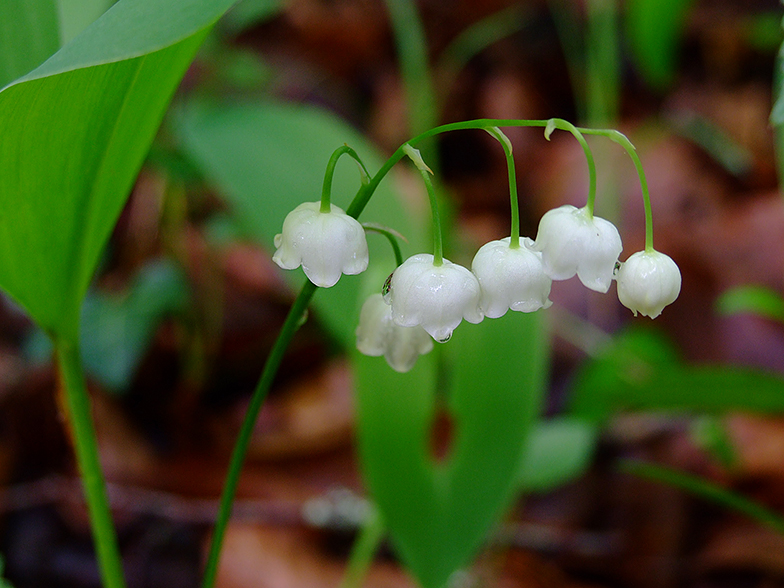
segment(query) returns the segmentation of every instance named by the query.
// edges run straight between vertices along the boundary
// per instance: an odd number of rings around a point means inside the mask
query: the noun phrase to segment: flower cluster
[[[519,236],[517,197],[511,144],[497,127],[487,129],[503,146],[508,161],[512,220],[511,236],[485,244],[477,252],[469,269],[443,258],[437,200],[430,176],[431,172],[416,149],[405,143],[402,149],[419,170],[427,189],[433,214],[434,254],[417,254],[403,262],[392,232],[369,224],[367,228],[388,234],[399,264],[383,287],[383,294],[375,294],[364,303],[356,333],[358,350],[370,356],[384,356],[391,367],[400,372],[411,370],[419,355],[430,352],[434,341],[447,342],[462,320],[477,324],[486,318],[499,318],[508,311],[533,312],[551,305],[549,298],[553,280],[565,280],[576,276],[589,289],[606,294],[615,279],[620,302],[634,313],[654,318],[679,296],[681,284],[680,270],[671,258],[653,249],[650,202],[641,165],[631,143],[620,132],[600,131],[625,147],[639,170],[646,212],[646,249],[630,256],[626,262],[619,261],[623,243],[614,224],[592,214],[596,186],[593,159],[579,129],[559,119],[547,121],[545,137],[556,128],[570,130],[584,146],[589,167],[589,203],[581,209],[568,204],[549,211],[541,219],[535,240]],[[359,274],[368,267],[368,250],[363,225],[330,202],[329,190],[336,160],[346,152],[359,162],[365,186],[369,175],[353,149],[345,146],[335,151],[328,166],[321,202],[302,203],[285,218],[282,233],[276,236],[273,260],[285,270],[300,267],[315,286],[332,287],[343,274]]]
[[[523,238],[513,247],[510,237],[485,244],[476,253],[470,270],[444,259],[439,265],[431,254],[419,254],[409,258],[393,272],[382,296],[374,294],[363,306],[357,331],[358,349],[367,355],[382,356],[398,372],[412,369],[418,355],[432,350],[432,339],[445,343],[462,320],[474,323],[503,316],[508,310],[530,312],[549,307],[552,281],[568,279],[576,275],[585,286],[596,291],[607,292],[613,279],[617,280],[619,301],[634,312],[654,318],[678,296],[681,283],[680,271],[670,257],[654,250],[635,253],[624,264],[618,261],[622,246],[618,230],[609,221],[592,215],[584,208],[566,205],[547,212],[541,219],[536,239]],[[319,212],[319,203],[305,203],[296,208],[285,220],[282,233],[274,240],[278,249],[273,258],[282,268],[292,269],[301,265],[307,276],[317,285],[327,287],[334,285],[342,273],[355,274],[364,270],[369,262],[363,227],[333,204],[329,213]]]

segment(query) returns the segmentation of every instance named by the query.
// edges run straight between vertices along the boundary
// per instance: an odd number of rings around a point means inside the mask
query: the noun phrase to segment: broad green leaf
[[[784,377],[754,369],[731,366],[689,366],[681,364],[670,344],[652,331],[632,330],[617,337],[602,355],[587,363],[576,376],[572,390],[571,413],[577,416],[602,420],[621,410],[686,411],[709,413],[738,410],[768,413],[784,412]]]
[[[82,316],[81,343],[82,357],[86,370],[97,378],[110,390],[120,392],[127,388],[152,339],[154,334],[162,319],[185,310],[188,294],[188,286],[184,274],[170,262],[158,261],[145,266],[130,286],[127,293],[116,295],[97,293],[86,298]]]
[[[631,0],[626,3],[626,32],[633,56],[640,72],[650,85],[661,90],[673,81],[677,62],[677,54],[680,47],[680,42],[687,15],[694,0]]]
[[[0,0],[0,64],[0,88],[31,71],[56,52],[60,45],[58,22],[58,9],[56,0]]]
[[[42,328],[75,341],[81,303],[101,251],[123,205],[174,90],[208,29],[233,0],[122,0],[37,69],[0,91],[0,251],[0,285],[22,304]]]
[[[511,312],[501,319],[486,320],[480,325],[461,324],[450,342],[421,358],[411,373],[395,374],[380,358],[357,357],[358,435],[364,474],[372,495],[388,527],[395,546],[405,564],[425,588],[440,588],[455,570],[468,563],[519,488],[519,475],[527,436],[540,409],[546,374],[548,342],[543,336],[540,312],[527,315]],[[450,450],[441,462],[431,455],[431,428],[441,401],[453,421],[453,438]]]
[[[523,456],[521,471],[519,475],[520,487],[523,492],[547,492],[580,476],[587,470],[593,457],[599,431],[596,425],[585,420],[572,417],[559,417],[554,419],[538,422],[530,433]]]
[[[177,113],[176,122],[182,146],[227,199],[237,222],[247,236],[272,250],[274,236],[279,233],[286,215],[302,202],[319,200],[326,166],[333,151],[344,144],[353,146],[372,174],[381,166],[382,160],[375,148],[355,130],[338,118],[317,107],[269,103],[212,105],[193,102]],[[361,279],[353,276],[343,276],[336,286],[317,292],[313,303],[321,319],[339,341],[346,346],[353,346]],[[429,221],[427,208],[419,219],[404,208],[388,177],[381,184],[360,220],[380,222],[402,233],[410,240],[408,253],[421,252],[422,224]],[[349,157],[339,161],[334,178],[332,193],[333,203],[345,209],[360,186],[358,167]],[[368,238],[372,266],[385,268],[374,291],[379,291],[384,279],[394,268],[394,258],[386,239],[371,233]],[[294,287],[299,288],[305,278],[300,269],[284,273]]]
[[[744,20],[743,25],[743,29],[745,40],[754,50],[766,53],[775,53],[784,39],[784,33],[782,30],[782,15],[780,10],[772,10],[767,12],[761,12],[748,15]]]
[[[733,288],[722,293],[716,301],[716,310],[723,315],[729,315],[745,313],[752,314],[784,324],[784,300],[779,293],[772,289],[764,286],[747,285]]]
[[[169,261],[159,260],[146,264],[125,291],[120,293],[110,293],[92,290],[87,292],[82,309],[80,336],[80,346],[85,371],[110,391],[123,392],[128,386],[147,350],[154,334],[162,319],[184,311],[188,300],[188,284],[181,270]],[[49,361],[53,347],[49,339],[40,329],[32,335],[25,346],[33,361]]]
[[[114,2],[114,0],[57,0],[59,19],[59,31],[61,44],[65,44],[71,41],[74,37],[85,29],[105,12]]]
[[[285,5],[284,0],[241,0],[228,13],[222,22],[220,28],[231,34],[235,34],[239,33],[245,29],[258,24],[279,14],[284,9]]]

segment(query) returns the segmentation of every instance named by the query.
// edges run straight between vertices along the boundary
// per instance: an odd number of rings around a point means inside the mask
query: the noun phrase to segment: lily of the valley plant
[[[517,126],[544,126],[546,139],[556,128],[570,131],[584,148],[589,170],[589,198],[584,208],[564,205],[542,215],[535,240],[520,235],[515,172],[511,144],[497,126],[482,126],[480,121],[447,125],[430,133],[461,128],[483,128],[500,142],[508,162],[512,229],[508,237],[489,242],[478,250],[469,269],[443,258],[440,217],[429,170],[418,151],[409,144],[400,147],[398,160],[406,155],[414,162],[426,186],[431,204],[434,241],[433,253],[418,253],[401,262],[384,285],[383,292],[372,295],[363,305],[357,330],[357,347],[363,354],[385,357],[391,368],[402,372],[412,369],[418,356],[432,350],[432,339],[445,343],[463,320],[474,323],[503,316],[507,311],[532,312],[549,307],[552,281],[577,277],[588,288],[605,294],[616,279],[619,301],[634,312],[654,318],[678,297],[681,285],[681,273],[672,258],[653,249],[650,199],[644,173],[633,146],[626,137],[616,131],[577,128],[561,119],[545,121],[501,121]],[[355,218],[331,203],[330,187],[336,161],[344,152],[358,161],[362,171],[363,189],[359,193],[365,204],[373,192],[364,166],[354,151],[344,146],[334,153],[328,165],[321,201],[301,204],[284,219],[282,233],[276,236],[273,260],[284,269],[302,268],[314,286],[332,287],[342,274],[358,274],[368,267],[368,251],[363,228]],[[622,145],[631,157],[640,176],[646,216],[646,247],[621,263],[622,241],[616,226],[593,214],[596,189],[595,163],[583,134],[603,135]]]

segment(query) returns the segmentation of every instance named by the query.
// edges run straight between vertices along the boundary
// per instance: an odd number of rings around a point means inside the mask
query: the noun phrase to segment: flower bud
[[[359,324],[356,331],[357,348],[362,353],[369,356],[384,356],[388,364],[396,371],[403,373],[412,369],[419,355],[427,354],[433,347],[433,340],[424,329],[419,326],[411,327],[398,326],[392,319],[392,311],[390,306],[386,304],[381,293],[370,295],[363,305],[360,314]]]
[[[472,270],[479,281],[481,288],[481,296],[480,305],[485,315],[490,318],[497,318],[502,316],[510,309],[515,311],[530,312],[549,307],[552,303],[548,298],[553,280],[544,272],[541,253],[532,249],[533,241],[528,238],[521,239],[520,246],[514,249],[510,248],[511,237],[490,242],[481,247],[476,254],[472,263]]]
[[[478,280],[468,269],[444,259],[442,265],[435,266],[433,254],[419,254],[409,258],[393,273],[385,299],[391,306],[393,321],[400,326],[409,327],[420,325],[435,339],[440,342],[446,342],[463,319],[473,323],[482,322],[483,314],[479,305],[481,290]]]
[[[614,268],[622,249],[621,238],[615,226],[607,220],[594,216],[589,216],[586,208],[578,209],[571,205],[565,205],[549,211],[541,219],[534,248],[541,252],[545,272],[554,280],[564,280],[570,278],[576,274],[586,287],[599,292],[607,292],[612,281]]]
[[[636,317],[638,312],[653,319],[661,313],[664,307],[672,303],[678,296],[681,286],[681,276],[678,266],[670,257],[657,251],[640,251],[632,255],[620,267],[617,272],[617,289],[620,302],[632,311]]]
[[[300,205],[288,214],[283,224],[282,233],[275,236],[274,244],[277,249],[272,260],[284,269],[295,269],[301,265],[308,279],[317,286],[330,287],[337,283],[342,273],[349,275],[359,274],[368,268],[368,249],[364,229],[357,220],[349,216],[340,208],[334,205],[330,205],[330,212],[320,212],[320,202],[307,202]]]

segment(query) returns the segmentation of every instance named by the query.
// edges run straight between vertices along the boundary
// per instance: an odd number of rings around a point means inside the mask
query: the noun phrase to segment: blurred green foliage
[[[549,346],[542,324],[542,314],[509,313],[500,319],[488,320],[479,325],[461,324],[449,342],[420,359],[413,371],[402,375],[388,369],[381,358],[355,357],[358,411],[358,439],[366,480],[382,512],[394,544],[410,569],[425,588],[441,587],[455,569],[466,564],[522,484],[520,477],[527,440],[539,414],[546,386]],[[449,423],[445,456],[437,457],[432,436],[439,430],[443,435],[445,422]]]

